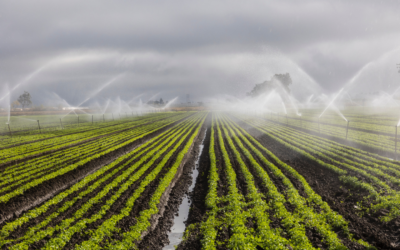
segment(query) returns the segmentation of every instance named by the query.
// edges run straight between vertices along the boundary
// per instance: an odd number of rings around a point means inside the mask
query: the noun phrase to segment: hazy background
[[[17,86],[11,95],[11,102],[25,90],[30,91],[35,105],[44,104],[56,100],[53,91],[72,105],[78,105],[97,89],[118,75],[124,74],[89,101],[103,102],[108,98],[120,97],[125,100],[144,93],[143,102],[156,95],[166,100],[179,96],[180,101],[186,101],[186,94],[190,94],[192,101],[204,101],[211,97],[226,94],[242,98],[256,84],[269,79],[275,73],[290,73],[293,80],[292,93],[299,100],[306,98],[310,93],[335,93],[355,77],[356,91],[368,91],[383,90],[389,92],[400,86],[400,78],[395,65],[400,62],[400,1],[294,1],[118,1],[20,1],[2,0],[0,6],[0,99],[6,90]]]

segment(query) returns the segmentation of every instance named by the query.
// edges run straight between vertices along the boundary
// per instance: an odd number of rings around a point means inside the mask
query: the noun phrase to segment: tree
[[[29,107],[32,104],[31,97],[30,93],[26,91],[25,90],[23,94],[19,96],[18,101],[22,106],[23,110],[25,107]]]
[[[292,82],[289,72],[285,74],[276,74],[272,77],[270,81],[264,81],[263,83],[257,84],[256,85],[251,92],[247,93],[248,97],[249,96],[255,97],[260,95],[261,94],[269,92],[281,86],[286,90],[286,92],[290,93],[289,85],[293,83]]]
[[[15,107],[22,105],[17,101],[19,100],[15,100],[15,101],[11,103],[11,107],[12,109],[17,108]]]

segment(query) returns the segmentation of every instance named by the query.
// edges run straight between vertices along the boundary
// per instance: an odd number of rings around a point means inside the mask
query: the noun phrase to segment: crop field
[[[297,115],[289,115],[275,114],[271,113],[261,115],[267,119],[285,125],[289,125],[296,128],[322,136],[326,138],[342,142],[345,140],[353,143],[359,147],[373,150],[394,159],[395,148],[399,154],[400,149],[395,147],[396,134],[399,121],[396,111],[390,110],[386,112],[372,113],[368,113],[358,110],[348,111],[340,115],[333,111],[329,111],[319,118],[320,110],[305,110],[301,112],[301,116]]]
[[[176,245],[178,249],[400,249],[400,162],[386,157],[388,153],[394,154],[394,140],[385,126],[394,126],[389,114],[386,122],[374,122],[375,118],[353,111],[345,114],[355,122],[346,139],[341,135],[345,130],[336,116],[328,113],[323,121],[315,121],[313,114],[304,112],[301,119],[270,114],[246,114],[222,112],[181,112],[151,113],[91,122],[90,117],[80,124],[59,125],[57,129],[51,127],[12,134],[3,133],[0,137],[0,249],[162,249],[171,242],[171,231],[184,205],[189,208],[184,221],[183,240]],[[57,116],[41,118],[56,123]],[[183,201],[185,196],[189,197],[188,202]]]

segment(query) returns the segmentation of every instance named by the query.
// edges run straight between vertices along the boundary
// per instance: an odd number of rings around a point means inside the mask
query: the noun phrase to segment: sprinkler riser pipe
[[[61,129],[63,129],[62,121],[60,117],[60,121]]]
[[[320,132],[320,118],[318,118],[318,122],[319,134]]]
[[[395,160],[397,160],[397,126],[395,126]]]
[[[12,137],[12,133],[10,128],[10,124],[8,123],[9,132],[11,137]]]
[[[37,120],[38,124],[38,127],[41,134],[41,130],[39,120]]]
[[[349,121],[347,121],[346,135],[346,141],[348,137],[348,135]]]

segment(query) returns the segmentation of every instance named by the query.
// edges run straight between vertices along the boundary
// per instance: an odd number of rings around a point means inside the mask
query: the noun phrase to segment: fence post
[[[301,126],[301,128],[303,128],[302,123],[302,116],[300,116]]]
[[[318,122],[319,134],[320,132],[320,118],[318,118]]]
[[[347,121],[346,135],[346,141],[348,137],[348,135],[349,121]]]
[[[39,120],[37,120],[38,124],[38,127],[41,134],[41,130]]]
[[[397,160],[397,125],[395,128],[395,160]]]
[[[12,137],[12,133],[10,128],[10,124],[8,123],[9,132],[11,137]]]
[[[60,121],[61,129],[63,129],[62,121],[60,117]]]

